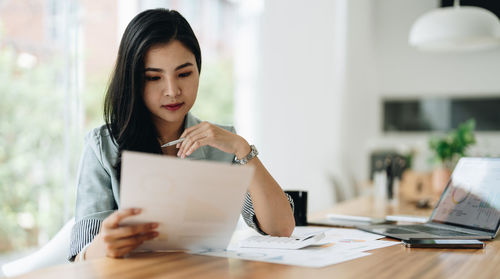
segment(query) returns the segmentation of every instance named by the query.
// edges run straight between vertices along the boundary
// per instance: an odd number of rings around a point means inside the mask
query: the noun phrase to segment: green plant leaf
[[[467,148],[476,143],[474,132],[475,126],[475,119],[470,119],[465,122],[460,124],[457,129],[452,131],[445,136],[438,138],[432,138],[429,142],[429,147],[434,151],[436,160],[450,167],[453,165],[454,161],[458,160],[461,157],[466,156],[466,152]]]

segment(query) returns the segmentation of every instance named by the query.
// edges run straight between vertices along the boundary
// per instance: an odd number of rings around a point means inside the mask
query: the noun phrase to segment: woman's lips
[[[183,106],[184,103],[177,103],[173,104],[163,105],[162,108],[164,108],[170,111],[175,111],[179,109]]]

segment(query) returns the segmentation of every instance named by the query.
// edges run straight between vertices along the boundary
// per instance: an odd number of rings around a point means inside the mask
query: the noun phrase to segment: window
[[[232,37],[235,31],[237,3],[231,1],[217,0],[201,1],[179,0],[175,1],[63,0],[0,0],[0,99],[0,217],[0,254],[32,248],[46,243],[74,213],[76,174],[85,132],[103,124],[102,112],[104,95],[117,52],[120,38],[125,26],[135,14],[146,9],[160,7],[176,9],[188,19],[198,37],[202,50],[203,63],[198,98],[193,112],[202,119],[224,124],[233,124],[233,60]]]

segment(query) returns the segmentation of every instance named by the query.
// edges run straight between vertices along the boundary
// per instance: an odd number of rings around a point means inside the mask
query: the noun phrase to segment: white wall
[[[342,117],[343,124],[341,132],[342,142],[342,161],[345,166],[345,170],[342,175],[350,178],[349,181],[355,180],[355,183],[363,183],[368,167],[367,155],[369,151],[367,141],[372,135],[376,135],[379,130],[378,123],[373,123],[376,119],[380,112],[377,95],[378,89],[378,75],[376,67],[376,56],[374,47],[375,35],[373,31],[374,20],[374,10],[377,5],[377,1],[369,0],[349,0],[347,10],[347,45],[345,53],[346,58],[345,105]]]
[[[257,55],[251,65],[255,76],[246,74],[245,83],[254,82],[238,106],[244,111],[245,103],[251,107],[247,114],[252,121],[241,121],[251,133],[250,137],[262,153],[260,157],[273,175],[284,189],[304,189],[309,191],[309,210],[314,211],[330,207],[336,198],[330,178],[333,174],[345,184],[353,179],[359,183],[368,179],[368,157],[371,150],[383,147],[396,148],[414,146],[423,150],[416,162],[419,168],[427,167],[427,141],[430,134],[383,134],[381,130],[381,101],[384,96],[410,97],[423,95],[434,96],[460,96],[472,94],[489,95],[500,95],[500,50],[478,53],[454,54],[427,54],[418,52],[407,45],[408,32],[415,19],[423,13],[437,7],[437,0],[267,0],[261,12],[254,20],[258,29],[253,50]],[[498,133],[488,134],[478,134],[481,152],[500,152],[500,138]]]
[[[256,144],[261,153],[260,157],[273,175],[284,189],[301,189],[309,191],[309,209],[313,211],[330,206],[335,199],[328,176],[338,161],[340,145],[338,134],[340,124],[340,95],[335,78],[335,1],[328,0],[306,1],[273,0],[266,1],[260,20],[260,28],[258,46],[257,85],[253,97],[256,138]]]

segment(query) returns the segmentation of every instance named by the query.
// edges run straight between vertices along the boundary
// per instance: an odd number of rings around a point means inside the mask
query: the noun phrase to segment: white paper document
[[[393,241],[385,241],[379,240],[382,236],[353,229],[314,227],[297,227],[291,236],[301,237],[313,234],[324,233],[325,237],[317,245],[307,247],[297,250],[269,249],[247,248],[241,248],[238,244],[238,238],[234,238],[227,249],[206,249],[191,252],[195,254],[260,261],[274,263],[310,267],[322,267],[343,262],[370,255],[367,251],[399,244],[401,242]],[[235,235],[242,237],[247,237],[249,233],[236,232]]]
[[[380,235],[363,231],[357,229],[341,228],[336,228],[320,227],[308,226],[306,227],[296,227],[292,235],[299,237],[324,232],[326,236],[324,240],[327,243],[340,240],[347,241],[349,240],[368,241],[380,239],[386,237],[381,235]]]
[[[215,162],[186,160],[159,155],[125,151],[122,156],[121,191],[120,196],[120,208],[142,208],[141,214],[125,219],[123,224],[129,224],[151,222],[159,222],[158,237],[141,245],[136,251],[154,251],[216,249],[226,249],[236,226],[241,210],[247,189],[253,176],[254,168],[247,166],[239,166]]]

